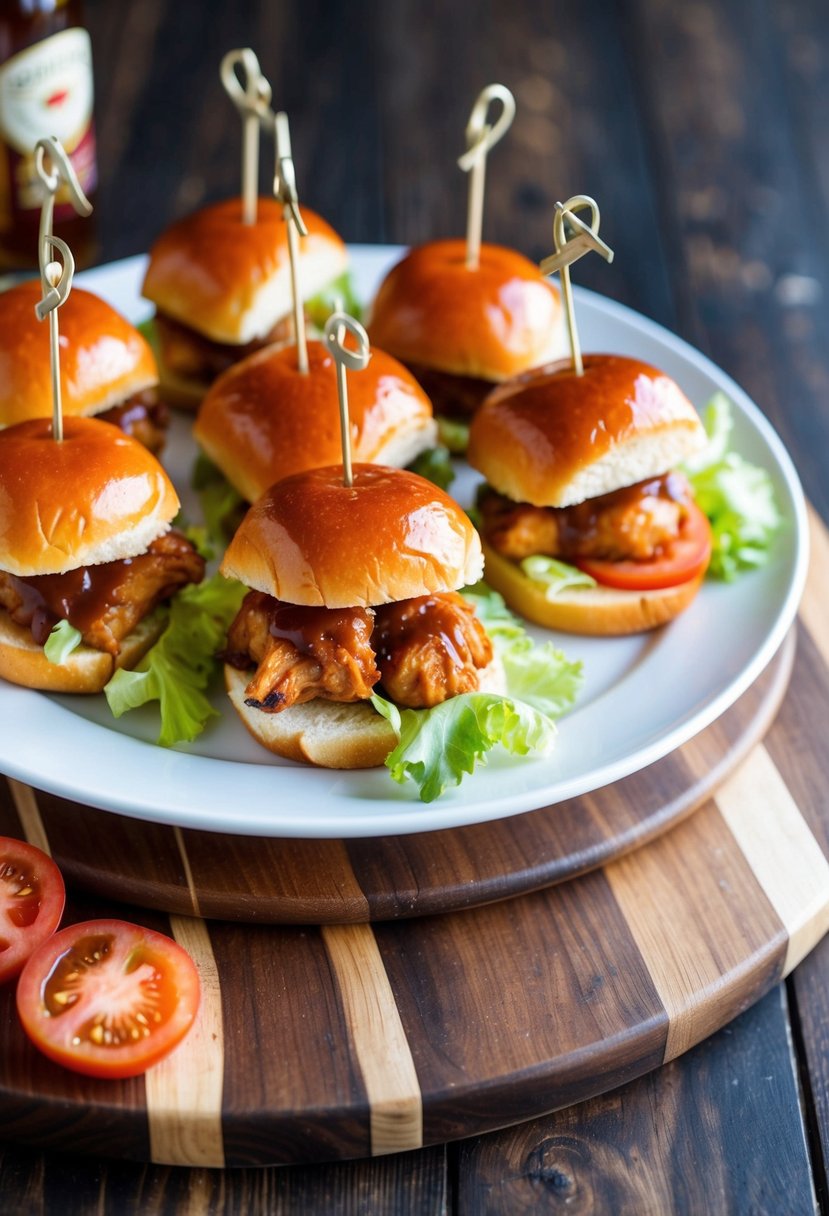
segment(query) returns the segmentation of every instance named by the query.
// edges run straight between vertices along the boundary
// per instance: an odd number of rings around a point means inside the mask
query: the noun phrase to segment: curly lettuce
[[[529,580],[539,585],[543,590],[545,598],[549,601],[553,600],[565,590],[576,587],[591,588],[596,586],[596,580],[576,567],[557,559],[542,555],[533,555],[520,561],[520,568]]]
[[[191,486],[198,494],[208,544],[222,551],[246,507],[244,499],[228,481],[222,471],[201,451],[195,460],[191,474]]]
[[[702,417],[710,443],[698,454],[682,466],[692,485],[697,503],[711,523],[713,546],[708,574],[730,582],[744,571],[762,566],[768,561],[773,542],[782,522],[775,500],[771,479],[766,470],[752,464],[730,449],[733,421],[730,400],[722,393],[715,393],[706,408]]]
[[[581,683],[581,663],[571,662],[549,642],[536,646],[517,619],[508,611],[501,596],[480,583],[462,594],[474,604],[505,670],[508,696],[485,692],[458,695],[428,710],[401,709],[376,693],[371,699],[375,709],[387,719],[398,737],[398,743],[385,762],[395,782],[415,781],[423,802],[433,801],[449,787],[458,784],[497,745],[512,754],[548,754],[555,742],[555,719],[573,704]]]
[[[82,634],[66,620],[60,620],[52,628],[43,648],[46,657],[49,662],[59,665],[65,663],[68,657],[75,651],[82,641]]]
[[[406,468],[431,482],[443,490],[447,490],[456,476],[449,451],[444,447],[434,447],[426,450],[418,455]]]
[[[355,292],[352,278],[349,271],[345,271],[314,296],[305,302],[305,312],[311,324],[321,331],[331,314],[339,308],[359,321],[363,315],[363,308]]]
[[[181,742],[190,742],[201,733],[209,719],[217,715],[206,694],[207,687],[218,666],[216,655],[247,591],[243,584],[215,575],[199,584],[186,587],[172,601],[166,630],[133,670],[117,670],[103,690],[115,718],[150,701],[159,701],[160,723],[159,744],[168,747]]]

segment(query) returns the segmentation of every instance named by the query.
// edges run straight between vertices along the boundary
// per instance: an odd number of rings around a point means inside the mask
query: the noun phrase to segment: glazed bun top
[[[141,554],[155,538],[167,531],[179,507],[178,497],[164,469],[143,445],[109,424],[95,419],[65,418],[63,440],[59,443],[52,438],[51,420],[41,419],[24,422],[0,432],[0,570],[22,577],[65,572],[81,566],[104,563]]]
[[[706,433],[691,403],[671,378],[644,362],[623,356],[594,354],[584,357],[584,375],[576,376],[569,361],[534,370],[495,389],[487,398],[471,425],[468,459],[497,491],[515,500],[539,506],[564,507],[665,473],[706,444]]]
[[[243,224],[241,199],[235,198],[211,205],[175,223],[160,236],[152,247],[142,293],[156,304],[160,311],[217,342],[242,345],[267,335],[278,320],[290,313],[292,305],[287,231],[281,205],[272,199],[259,198],[255,225]],[[304,300],[310,298],[343,272],[347,264],[346,246],[332,228],[309,208],[300,208],[309,236],[300,239],[301,287]]]
[[[481,246],[479,268],[470,270],[465,266],[466,242],[458,239],[431,242],[415,248],[390,271],[380,287],[372,306],[369,328],[371,341],[405,363],[497,382],[563,355],[565,348],[559,292],[540,273],[536,265],[515,251],[486,243]]]
[[[376,605],[459,588],[480,579],[483,568],[480,540],[470,520],[454,500],[431,483],[411,472],[377,465],[358,464],[353,467],[353,487],[345,487],[341,465],[311,470],[288,478],[272,487],[248,512],[224,556],[221,572],[271,596],[293,604],[339,607]]]
[[[152,350],[142,335],[112,307],[96,295],[75,287],[60,310],[61,378],[63,415],[95,415],[158,383],[158,373]],[[34,308],[43,296],[39,280],[26,282],[0,293],[0,426],[12,425],[28,419],[50,417],[52,410],[49,332],[48,321],[38,321]]]
[[[298,372],[296,346],[268,347],[242,361],[222,375],[203,400],[193,433],[205,452],[246,500],[252,502],[283,477],[311,468],[334,464],[341,459],[339,412],[335,362],[321,341],[308,342],[309,374]],[[429,400],[406,368],[380,350],[373,350],[367,369],[348,376],[349,409],[353,460],[403,466],[436,442],[437,430]]]

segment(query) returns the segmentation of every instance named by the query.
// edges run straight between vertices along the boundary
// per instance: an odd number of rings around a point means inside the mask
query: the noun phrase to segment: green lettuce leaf
[[[222,551],[238,523],[246,504],[244,499],[206,455],[200,452],[195,460],[191,474],[191,487],[198,493],[208,544]]]
[[[531,750],[547,755],[553,744],[556,730],[553,720],[573,704],[581,683],[582,663],[571,662],[551,644],[535,645],[518,619],[506,607],[502,597],[482,583],[462,592],[474,606],[506,671],[508,696],[482,692],[459,695],[427,710],[400,709],[375,693],[371,704],[389,721],[400,741],[385,762],[395,781],[415,780],[422,801],[432,801],[451,785],[459,785],[465,772],[470,774],[491,748],[499,744],[512,754],[525,754]]]
[[[44,644],[44,653],[49,662],[59,665],[65,663],[67,659],[82,642],[82,633],[71,625],[67,620],[61,620],[55,624],[50,632],[49,636]]]
[[[713,547],[708,574],[730,582],[743,571],[761,566],[768,561],[772,544],[782,522],[775,500],[771,479],[766,470],[752,464],[729,448],[733,423],[730,401],[723,393],[716,393],[703,414],[703,422],[709,437],[709,445],[684,465],[699,506],[708,518],[712,529]]]
[[[543,587],[545,598],[549,601],[553,600],[566,589],[574,587],[590,588],[596,586],[596,580],[576,567],[557,559],[542,555],[534,555],[521,560],[520,566],[524,574],[533,582]]]
[[[510,612],[501,596],[482,583],[461,592],[474,606],[493,644],[494,649],[504,668],[509,693],[551,717],[558,717],[574,704],[583,680],[583,664],[579,661],[572,661],[550,641],[535,644],[519,620]]]
[[[469,425],[464,422],[444,417],[436,417],[439,441],[453,454],[463,454],[467,451],[469,436]]]
[[[117,670],[104,689],[111,712],[117,718],[130,710],[155,700],[159,702],[161,727],[157,742],[163,746],[192,741],[200,734],[210,717],[216,716],[205,691],[218,665],[216,654],[246,592],[243,584],[215,575],[200,584],[185,587],[171,602],[167,629],[132,671]]]
[[[363,308],[355,293],[352,277],[349,271],[345,271],[314,296],[305,302],[305,311],[310,323],[320,330],[324,329],[326,322],[338,305],[347,313],[359,321],[363,315]]]
[[[443,490],[447,490],[456,476],[449,451],[444,447],[435,447],[422,452],[407,466],[409,470],[428,480]]]
[[[511,753],[523,755],[533,750],[546,755],[553,745],[556,727],[549,717],[521,701],[489,693],[471,693],[451,698],[427,711],[407,709],[402,710],[375,694],[371,699],[376,709],[386,717],[399,734],[399,742],[385,762],[394,780],[402,784],[409,777],[418,785],[421,801],[431,802],[449,786],[459,784],[465,773],[471,773],[478,762],[484,762],[486,753],[498,743]]]

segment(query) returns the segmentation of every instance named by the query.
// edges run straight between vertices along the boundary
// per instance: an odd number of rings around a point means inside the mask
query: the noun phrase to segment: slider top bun
[[[112,307],[96,295],[75,287],[60,310],[61,369],[63,415],[90,415],[99,413],[158,383],[158,373],[152,350],[142,335]],[[0,293],[0,426],[7,426],[32,418],[51,417],[52,404],[48,322],[36,319],[35,304],[43,297],[39,280],[26,282]]]
[[[281,205],[272,199],[259,198],[255,225],[242,223],[242,202],[237,197],[205,208],[173,224],[153,244],[142,291],[165,314],[217,342],[242,345],[265,335],[292,309],[287,231]],[[303,205],[301,213],[309,234],[299,240],[301,259],[301,285],[304,298],[311,298],[345,270],[348,257],[342,240],[322,218]]]
[[[565,507],[665,473],[706,445],[706,433],[692,405],[673,379],[642,361],[621,356],[592,354],[584,357],[584,376],[577,376],[567,360],[522,375],[492,391],[471,424],[468,459],[497,491],[517,501],[552,507]]]
[[[143,445],[109,424],[95,419],[65,418],[63,442],[53,440],[50,418],[26,421],[0,432],[0,569],[21,577],[65,572],[83,566],[113,561],[142,553],[155,538],[166,532],[179,507],[178,496],[162,467]]]
[[[479,267],[472,271],[465,266],[466,244],[462,239],[436,241],[415,248],[386,275],[372,306],[369,331],[372,342],[407,364],[420,364],[445,372],[498,382],[563,354],[562,310],[558,291],[540,273],[537,266],[515,251],[488,243],[481,246]]]
[[[292,476],[271,487],[249,510],[229,546],[220,572],[268,595],[293,604],[338,607],[375,605],[458,588],[477,581],[484,570],[480,542],[469,518],[452,498],[423,478],[404,470],[360,463],[353,466],[353,487],[344,486],[342,465],[319,468]]]
[[[244,498],[253,503],[270,485],[292,474],[311,468],[331,465],[342,459],[335,361],[322,343],[308,342],[309,374],[299,373],[295,345],[265,349],[242,361],[222,375],[203,400],[194,428],[196,440]],[[380,350],[374,350],[367,369],[349,378],[349,405],[353,459],[362,462],[404,465],[436,441],[437,429],[429,400],[406,369]]]

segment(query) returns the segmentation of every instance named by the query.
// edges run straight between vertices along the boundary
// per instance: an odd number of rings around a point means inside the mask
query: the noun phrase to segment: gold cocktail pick
[[[259,146],[259,125],[268,126],[274,118],[270,105],[272,93],[270,84],[262,73],[257,56],[250,47],[228,51],[220,64],[220,77],[224,88],[240,115],[243,129],[242,152],[242,219],[246,226],[255,225],[257,217]],[[237,69],[241,67],[244,79],[240,80]]]
[[[308,374],[308,360],[304,310],[299,279],[299,236],[307,236],[307,230],[299,210],[294,166],[292,160],[289,121],[284,111],[275,115],[276,167],[274,182],[274,195],[283,206],[283,215],[287,229],[295,336],[298,370],[303,374]]]
[[[367,367],[371,357],[368,334],[359,322],[344,312],[339,311],[332,314],[326,323],[323,341],[337,364],[337,383],[339,402],[344,486],[349,487],[353,485],[350,424],[346,370],[361,371]],[[356,349],[346,346],[346,334],[351,335],[356,343]]]
[[[41,211],[38,244],[38,259],[43,290],[47,292],[50,286],[45,277],[45,267],[50,264],[48,241],[52,238],[55,197],[62,181],[65,185],[75,211],[82,216],[89,216],[93,209],[80,184],[70,159],[62,145],[55,137],[49,136],[39,140],[35,147],[35,166],[37,174],[45,190]]]
[[[541,274],[548,275],[560,271],[561,285],[570,344],[573,370],[578,375],[583,375],[583,363],[575,318],[569,268],[572,263],[591,251],[599,253],[609,264],[613,261],[614,254],[607,244],[599,238],[600,213],[597,203],[590,196],[580,195],[569,198],[565,203],[555,202],[554,241],[556,252],[540,262]],[[589,226],[578,219],[574,212],[588,207],[592,213]],[[565,228],[565,221],[569,224],[572,234],[568,239]]]
[[[479,264],[483,217],[484,192],[487,154],[508,130],[514,118],[516,108],[514,96],[504,85],[495,83],[488,86],[480,93],[474,104],[466,129],[467,150],[458,160],[459,167],[470,174],[468,201],[466,267],[475,270]],[[494,125],[487,123],[487,113],[492,100],[499,100],[502,104],[502,111]]]
[[[57,442],[63,441],[63,428],[60,371],[60,356],[58,310],[65,302],[71,289],[75,267],[73,255],[63,239],[48,234],[41,246],[41,276],[45,294],[35,306],[36,317],[42,322],[48,315],[49,321],[50,355],[53,413],[52,435]],[[47,260],[50,248],[56,250],[63,258],[63,264],[56,260]]]

